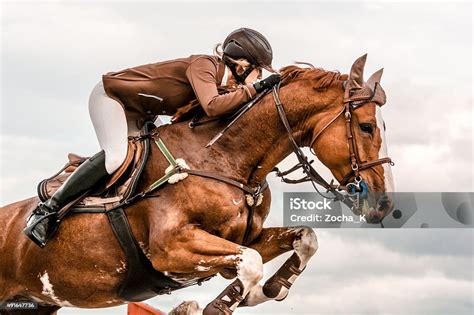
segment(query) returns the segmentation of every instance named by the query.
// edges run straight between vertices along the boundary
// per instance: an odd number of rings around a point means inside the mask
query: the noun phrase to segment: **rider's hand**
[[[271,88],[276,85],[280,82],[281,78],[279,74],[273,74],[268,77],[267,78],[255,83],[253,85],[257,93],[259,93],[268,88]]]

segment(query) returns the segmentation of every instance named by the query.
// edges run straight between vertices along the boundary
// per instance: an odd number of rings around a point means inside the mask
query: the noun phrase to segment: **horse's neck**
[[[193,130],[185,123],[168,126],[160,130],[160,134],[172,153],[177,158],[184,158],[192,169],[205,170],[231,178],[250,185],[255,185],[261,182],[274,167],[293,151],[287,133],[279,116],[271,93],[265,97],[228,130],[220,139],[209,148],[205,147],[208,141],[223,129],[224,123],[211,124],[199,127]],[[323,95],[313,98],[308,97],[308,93],[316,93],[310,88],[306,89],[290,84],[281,89],[280,96],[293,132],[294,137],[300,146],[308,145],[310,140],[314,121],[324,121],[325,112],[332,101]],[[154,148],[154,163],[145,173],[145,177],[141,184],[145,186],[151,183],[162,170],[168,166],[164,158],[157,148]]]
[[[239,162],[236,171],[243,180],[253,184],[261,182],[273,168],[293,151],[287,132],[280,118],[273,98],[271,94],[266,97],[241,119],[236,125],[231,128],[225,137],[219,143],[220,149],[233,157],[231,159]],[[322,96],[317,98],[310,98],[303,92],[290,84],[281,89],[280,96],[293,132],[293,136],[300,146],[308,145],[311,137],[311,131],[314,126],[308,122],[310,117],[312,121],[323,121],[327,111],[333,106],[334,99]]]

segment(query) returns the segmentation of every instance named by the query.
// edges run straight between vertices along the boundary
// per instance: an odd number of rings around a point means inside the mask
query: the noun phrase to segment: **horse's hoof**
[[[223,268],[219,273],[222,277],[228,280],[229,280],[233,279],[237,277],[237,269]]]
[[[185,301],[170,311],[169,315],[200,315],[202,314],[202,310],[199,306],[198,302],[194,301]]]

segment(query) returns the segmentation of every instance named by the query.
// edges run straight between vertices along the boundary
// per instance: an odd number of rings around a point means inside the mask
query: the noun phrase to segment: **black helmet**
[[[224,57],[226,55],[234,59],[243,58],[247,59],[253,65],[264,68],[269,71],[275,72],[271,66],[273,55],[271,46],[267,39],[260,33],[254,30],[247,28],[241,28],[234,31],[228,35],[223,44]]]

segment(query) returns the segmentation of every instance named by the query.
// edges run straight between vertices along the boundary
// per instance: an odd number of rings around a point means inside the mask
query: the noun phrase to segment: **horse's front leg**
[[[310,258],[316,253],[318,246],[316,235],[312,229],[308,227],[293,227],[289,228],[265,228],[260,235],[249,247],[258,251],[262,257],[265,263],[282,254],[290,250],[294,250],[293,254],[289,257],[276,273],[266,281],[264,285],[258,284],[252,287],[245,299],[239,306],[253,306],[271,300],[281,301],[287,296],[290,288],[296,279],[305,268]]]
[[[188,225],[180,229],[179,233],[174,234],[169,242],[161,240],[159,244],[151,244],[151,259],[154,266],[157,270],[164,271],[171,275],[179,275],[189,277],[202,277],[217,273],[225,268],[237,269],[237,278],[216,298],[202,310],[198,306],[197,302],[186,302],[172,310],[170,314],[203,314],[207,315],[222,314],[231,314],[254,286],[260,281],[263,275],[263,265],[262,258],[256,250],[242,246],[211,234],[193,225]]]

